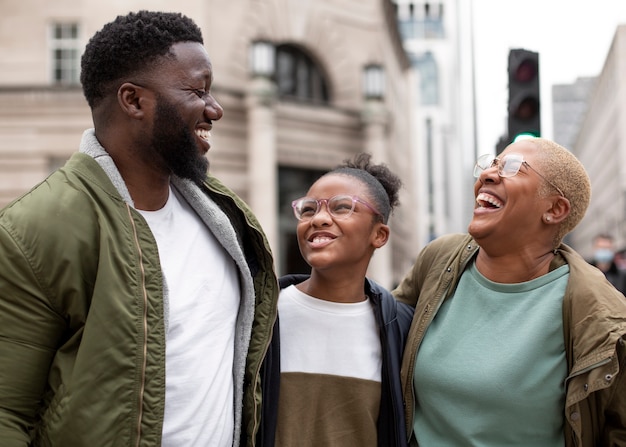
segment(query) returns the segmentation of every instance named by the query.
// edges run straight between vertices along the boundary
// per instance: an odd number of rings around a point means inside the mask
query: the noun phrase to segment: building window
[[[79,31],[79,25],[75,23],[53,23],[50,28],[50,37],[49,41],[50,45],[51,63],[51,80],[53,84],[70,85],[79,83],[80,65],[80,54],[81,48]]]
[[[405,39],[443,39],[445,36],[444,23],[444,7],[443,3],[437,2],[429,2],[406,0],[395,0],[396,4],[397,16],[400,27],[400,31]]]
[[[308,55],[296,47],[289,45],[279,45],[276,50],[276,79],[279,95],[283,98],[289,98],[303,101],[325,103],[329,103],[329,96],[327,84],[324,76],[321,70]]]
[[[438,105],[440,101],[439,98],[439,72],[437,64],[432,52],[428,51],[419,56],[412,57],[412,64],[419,70],[420,76],[420,81],[421,105]]]

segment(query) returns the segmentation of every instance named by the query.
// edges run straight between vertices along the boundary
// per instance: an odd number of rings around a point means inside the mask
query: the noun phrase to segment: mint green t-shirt
[[[565,396],[564,382],[567,372],[562,319],[562,301],[569,274],[569,267],[565,265],[537,279],[517,284],[494,283],[486,278],[472,265],[462,276],[454,296],[444,302],[427,331],[417,354],[413,382],[415,393],[414,433],[421,447],[484,446],[563,447],[564,402]]]

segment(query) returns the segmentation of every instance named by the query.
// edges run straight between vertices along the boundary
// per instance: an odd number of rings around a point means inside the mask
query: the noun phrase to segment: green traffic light
[[[537,132],[523,132],[518,134],[512,139],[512,143],[523,140],[528,139],[536,138],[540,137],[539,133]]]

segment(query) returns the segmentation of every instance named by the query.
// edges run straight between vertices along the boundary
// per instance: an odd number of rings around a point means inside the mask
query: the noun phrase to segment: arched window
[[[289,45],[279,45],[276,49],[276,80],[280,97],[295,99],[301,101],[305,101],[325,103],[329,103],[329,97],[328,88],[322,72],[308,55],[296,47]]]

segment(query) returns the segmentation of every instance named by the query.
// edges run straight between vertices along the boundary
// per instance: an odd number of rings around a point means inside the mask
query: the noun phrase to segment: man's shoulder
[[[121,197],[111,200],[115,196],[113,186],[105,184],[106,176],[94,161],[86,170],[76,169],[76,166],[85,166],[85,162],[89,165],[89,157],[77,153],[78,163],[72,156],[72,162],[50,174],[47,178],[13,201],[0,211],[0,226],[10,227],[21,233],[37,231],[38,234],[48,234],[56,232],[60,234],[68,234],[78,226],[82,228],[88,227],[95,217],[98,209],[117,206],[123,203]]]

